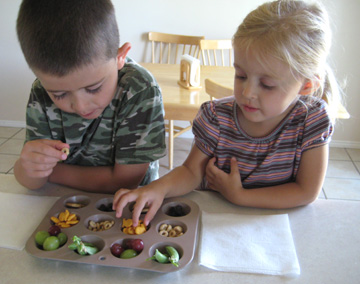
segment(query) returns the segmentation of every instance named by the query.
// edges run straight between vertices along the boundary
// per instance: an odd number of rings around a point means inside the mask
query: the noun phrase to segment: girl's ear
[[[314,93],[320,86],[320,84],[319,80],[312,80],[306,79],[301,89],[300,90],[299,94],[302,95],[310,95]]]
[[[131,48],[131,44],[128,42],[125,43],[125,44],[121,46],[118,50],[117,55],[116,57],[118,70],[119,70],[124,67],[126,57]]]

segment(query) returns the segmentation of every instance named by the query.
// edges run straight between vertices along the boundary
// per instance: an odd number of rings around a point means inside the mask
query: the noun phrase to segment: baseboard
[[[347,141],[337,140],[332,140],[330,143],[330,147],[337,148],[345,148],[356,149],[360,149],[360,142]]]
[[[26,127],[26,125],[25,121],[16,121],[4,120],[0,120],[0,126],[5,127],[15,127],[22,128]]]

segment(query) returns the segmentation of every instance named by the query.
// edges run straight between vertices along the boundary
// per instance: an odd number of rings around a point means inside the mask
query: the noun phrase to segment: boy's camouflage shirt
[[[86,166],[112,166],[115,162],[119,164],[127,164],[150,163],[149,169],[141,185],[147,184],[158,177],[158,160],[165,155],[165,141],[164,112],[160,88],[154,78],[149,72],[128,57],[126,63],[118,73],[118,87],[111,103],[97,119],[87,120],[77,115],[61,111],[52,101],[37,78],[33,84],[27,108],[26,119],[27,123],[26,136],[26,141],[42,139],[60,140],[70,145],[70,153],[65,163]]]

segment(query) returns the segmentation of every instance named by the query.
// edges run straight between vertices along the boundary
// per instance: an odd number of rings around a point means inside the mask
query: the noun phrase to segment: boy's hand
[[[234,195],[239,194],[239,191],[243,189],[240,174],[238,168],[237,162],[235,158],[231,158],[231,170],[229,174],[228,174],[220,169],[215,165],[216,159],[214,156],[212,159],[210,159],[206,167],[206,177],[210,189],[217,191],[223,195],[226,198],[231,201]]]
[[[133,224],[135,228],[138,224],[139,218],[144,207],[148,207],[149,209],[144,218],[144,224],[147,226],[153,218],[160,207],[164,199],[164,195],[157,190],[153,189],[150,186],[146,187],[147,186],[133,190],[125,189],[121,189],[116,192],[114,197],[113,204],[113,210],[116,210],[116,217],[121,218],[124,208],[128,203],[136,201],[132,214]]]
[[[69,145],[57,140],[40,139],[27,142],[24,146],[21,152],[20,157],[20,163],[22,167],[28,176],[34,178],[41,178],[48,177],[52,172],[59,160],[66,160],[67,155],[60,150],[64,148],[69,148]]]

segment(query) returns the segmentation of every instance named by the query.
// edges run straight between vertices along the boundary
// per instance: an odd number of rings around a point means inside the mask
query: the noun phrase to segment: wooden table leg
[[[174,122],[173,120],[169,120],[169,140],[168,144],[169,150],[168,148],[169,162],[169,169],[171,170],[173,167],[173,162],[174,144]]]

